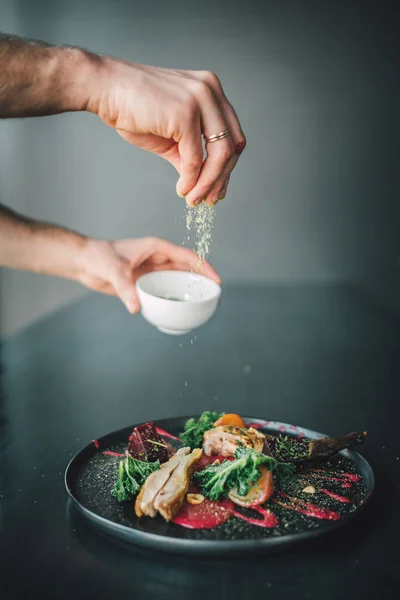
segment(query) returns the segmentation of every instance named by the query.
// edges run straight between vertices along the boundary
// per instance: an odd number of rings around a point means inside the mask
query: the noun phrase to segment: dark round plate
[[[65,483],[68,494],[78,509],[96,528],[117,540],[161,551],[176,553],[204,555],[215,554],[219,556],[273,551],[331,531],[346,523],[358,513],[372,493],[374,486],[374,475],[369,463],[357,452],[345,450],[331,460],[318,464],[318,473],[306,471],[297,476],[290,489],[281,489],[286,493],[279,504],[270,500],[267,506],[278,516],[279,526],[269,529],[251,524],[234,516],[227,522],[213,529],[197,530],[187,529],[173,523],[167,523],[162,517],[138,519],[134,512],[133,502],[119,504],[111,495],[111,490],[117,476],[119,457],[103,453],[108,452],[123,453],[127,445],[128,438],[135,425],[131,426],[106,435],[89,444],[74,456],[66,469]],[[312,439],[324,437],[321,433],[279,422],[268,422],[253,418],[245,418],[246,423],[255,423],[265,433],[301,436]],[[181,432],[188,416],[156,421],[156,425],[175,436]],[[306,515],[301,509],[306,503],[337,514],[338,520],[327,520]],[[286,506],[289,498],[300,494],[302,504],[295,503],[296,508]],[[301,492],[308,485],[313,485],[316,492],[311,496]],[[343,479],[342,473],[350,474],[350,479]],[[244,508],[243,514],[250,515]]]

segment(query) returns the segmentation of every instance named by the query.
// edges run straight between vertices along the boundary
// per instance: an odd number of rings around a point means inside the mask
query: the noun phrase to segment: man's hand
[[[217,76],[207,71],[187,71],[146,66],[96,55],[77,48],[62,48],[0,35],[0,118],[44,115],[70,111],[86,110],[96,114],[129,142],[141,148],[155,153],[171,162],[180,174],[176,191],[192,205],[200,203],[203,199],[209,204],[214,204],[225,195],[230,175],[246,142],[237,117],[225,94]],[[205,145],[206,157],[203,152],[202,135],[207,138],[229,129],[230,136]]]
[[[203,261],[191,250],[157,238],[148,238],[113,241],[99,240],[85,237],[67,229],[30,220],[0,205],[0,267],[6,267],[53,275],[78,281],[87,287],[99,292],[119,297],[131,313],[137,313],[140,308],[135,283],[142,274],[158,270],[179,270],[200,272],[220,283],[220,278],[211,265]]]
[[[214,204],[224,197],[229,177],[245,145],[245,138],[234,110],[225,95],[218,77],[211,72],[173,70],[135,64],[106,58],[102,59],[95,67],[93,86],[87,107],[129,142],[141,148],[155,153],[171,162],[180,174],[177,189],[178,195],[185,197],[189,205],[198,205],[203,199],[209,204]],[[207,156],[203,157],[202,133],[206,138],[227,130],[231,133],[228,137],[206,145]]]
[[[130,313],[137,313],[140,309],[135,283],[140,276],[151,271],[164,270],[170,270],[197,271],[221,283],[217,273],[209,263],[200,261],[193,251],[176,245],[167,241],[156,238],[149,237],[138,239],[129,239],[109,242],[100,240],[88,240],[86,246],[83,250],[79,262],[81,270],[78,280],[85,286],[99,292],[120,297]]]

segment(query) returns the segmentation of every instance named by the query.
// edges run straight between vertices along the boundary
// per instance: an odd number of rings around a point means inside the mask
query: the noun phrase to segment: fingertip
[[[124,302],[125,306],[127,310],[130,314],[133,314],[133,311],[131,306],[129,302]]]
[[[176,194],[181,198],[185,198],[185,195],[181,193],[181,191],[179,189],[179,180],[178,183],[176,187]]]
[[[130,314],[136,314],[138,313],[140,309],[140,305],[138,304],[137,300],[130,298],[126,298],[128,299],[122,299],[123,302],[126,308]]]

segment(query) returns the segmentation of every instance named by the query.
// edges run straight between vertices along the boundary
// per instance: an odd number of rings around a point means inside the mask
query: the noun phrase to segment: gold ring
[[[207,138],[204,136],[205,143],[210,143],[221,140],[229,136],[230,134],[229,129],[227,129],[222,132],[218,134],[213,135]]]

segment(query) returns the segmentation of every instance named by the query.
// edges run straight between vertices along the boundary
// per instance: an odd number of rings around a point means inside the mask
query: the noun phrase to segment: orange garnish
[[[235,426],[241,428],[246,428],[246,425],[243,419],[240,415],[236,414],[225,414],[217,420],[214,424],[214,427],[221,426]]]

